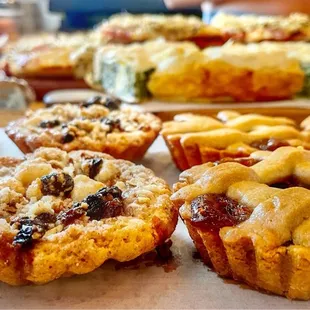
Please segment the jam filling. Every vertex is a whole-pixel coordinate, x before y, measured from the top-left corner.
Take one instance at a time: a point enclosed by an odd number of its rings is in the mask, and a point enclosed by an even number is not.
[[[250,145],[252,147],[260,150],[269,151],[273,151],[281,147],[288,146],[290,146],[291,145],[287,142],[286,141],[273,138],[269,138],[271,139],[264,139],[252,142]]]
[[[213,164],[217,165],[228,162],[234,162],[239,163],[245,166],[250,167],[261,161],[261,160],[249,157],[244,157],[240,158],[224,158],[219,161],[217,161]]]
[[[201,228],[206,228],[218,231],[223,227],[228,226],[234,226],[239,224],[243,222],[249,218],[252,212],[252,209],[222,194],[204,194],[194,199],[191,203],[191,220],[192,224]]]
[[[292,187],[300,187],[309,188],[309,186],[298,181],[295,176],[290,176],[281,180],[279,180],[275,183],[274,183],[269,186],[281,189],[284,189]]]

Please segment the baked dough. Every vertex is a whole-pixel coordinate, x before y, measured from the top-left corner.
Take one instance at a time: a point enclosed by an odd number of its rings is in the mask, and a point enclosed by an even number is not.
[[[157,136],[161,128],[161,121],[152,114],[139,112],[132,109],[119,109],[119,101],[109,97],[105,98],[96,97],[80,104],[60,104],[34,111],[28,111],[25,117],[9,124],[6,129],[7,134],[24,153],[29,153],[42,146],[53,147],[57,147],[66,151],[85,149],[109,153],[115,157],[129,160],[142,158],[145,153]]]
[[[219,275],[232,278],[246,283],[253,287],[294,299],[310,300],[310,272],[309,225],[310,213],[309,209],[310,197],[310,152],[301,148],[281,147],[273,152],[261,151],[250,155],[259,161],[255,164],[249,167],[233,162],[216,164],[209,163],[191,168],[180,175],[180,182],[174,186],[175,192],[171,199],[181,205],[180,214],[186,225],[191,236],[205,263],[212,266]]]
[[[42,284],[64,276],[87,273],[93,270],[109,259],[114,259],[122,262],[131,260],[163,243],[174,231],[177,220],[177,208],[170,200],[171,191],[165,181],[155,176],[151,170],[124,160],[117,160],[106,154],[87,151],[75,151],[67,153],[56,148],[40,148],[23,160],[11,158],[0,158],[0,280],[12,285],[19,285],[32,283]]]

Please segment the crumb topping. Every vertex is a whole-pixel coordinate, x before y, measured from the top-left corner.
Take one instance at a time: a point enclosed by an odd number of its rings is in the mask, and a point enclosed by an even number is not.
[[[62,232],[72,225],[86,225],[92,221],[109,221],[128,216],[146,220],[154,215],[154,210],[160,206],[164,196],[168,199],[170,192],[169,188],[164,181],[156,177],[150,170],[123,160],[117,160],[105,154],[87,151],[78,151],[67,153],[55,148],[40,148],[25,160],[4,168],[0,179],[0,231],[11,231],[14,235],[13,246],[25,246],[30,245],[34,242]]]

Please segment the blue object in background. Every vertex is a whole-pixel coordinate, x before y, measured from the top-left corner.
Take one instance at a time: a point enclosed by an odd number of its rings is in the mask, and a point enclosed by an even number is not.
[[[60,12],[65,14],[62,24],[61,30],[70,30],[85,29],[93,27],[96,24],[113,14],[122,12],[137,13],[177,13],[201,15],[201,11],[200,8],[196,8],[179,11],[175,11],[167,10],[162,0],[50,0],[50,10],[53,12]]]

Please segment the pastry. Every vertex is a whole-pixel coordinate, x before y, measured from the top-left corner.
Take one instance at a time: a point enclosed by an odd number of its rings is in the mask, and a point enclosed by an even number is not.
[[[159,65],[163,62],[169,62],[179,60],[181,64],[186,56],[195,55],[199,54],[199,50],[194,44],[187,42],[168,42],[161,39],[144,43],[139,43],[127,45],[107,45],[98,49],[94,57],[93,68],[94,80],[97,84],[101,85],[106,92],[128,102],[136,102],[148,98],[151,94],[148,88],[148,83],[152,74]]]
[[[309,15],[297,13],[290,14],[289,16],[261,16],[242,14],[244,15],[239,16],[222,13],[218,14],[212,19],[211,24],[221,30],[235,40],[248,43],[250,42],[273,41],[310,41],[310,20]]]
[[[293,120],[283,117],[273,117],[254,114],[248,114],[242,115],[237,112],[231,111],[220,111],[216,118],[205,116],[190,114],[184,114],[176,115],[173,121],[169,121],[164,124],[161,133],[171,153],[173,159],[176,165],[180,170],[184,170],[190,167],[204,163],[216,161],[228,157],[232,158],[245,157],[257,150],[268,150],[272,151],[282,146],[302,146],[310,150],[309,130],[299,130]]]
[[[304,78],[304,74],[297,59],[288,56],[286,51],[274,47],[269,49],[257,45],[248,47],[236,45],[214,48],[208,48],[202,51],[190,42],[168,42],[161,40],[150,41],[150,42],[127,45],[107,45],[99,48],[95,54],[93,64],[93,83],[94,87],[101,85],[105,91],[125,101],[136,102],[152,97],[167,101],[209,100],[236,101],[255,101],[276,100],[290,98],[302,89]]]
[[[61,277],[90,272],[110,258],[121,262],[131,260],[165,242],[175,229],[177,218],[177,207],[169,200],[171,192],[166,182],[155,176],[151,170],[124,160],[117,160],[106,154],[88,151],[73,151],[68,153],[56,148],[40,148],[24,159],[0,158],[0,280],[12,285],[42,284]]]
[[[74,77],[75,64],[70,55],[85,44],[85,39],[86,35],[82,33],[68,34],[61,33],[57,35],[58,36],[45,34],[30,36],[26,36],[11,44],[7,47],[2,61],[2,65],[8,74],[18,77],[35,78],[33,77],[48,78],[63,78]]]
[[[207,48],[201,52],[180,55],[167,59],[163,59],[157,66],[155,71],[150,77],[148,84],[148,88],[152,95],[157,98],[168,99],[177,99],[182,101],[195,100],[238,101],[236,102],[268,101],[284,99],[290,98],[301,90],[304,82],[304,74],[299,63],[296,59],[288,57],[287,53],[280,48],[268,49],[259,45],[251,46],[230,45],[226,47],[213,47]]]
[[[202,48],[213,45],[222,45],[227,39],[222,35],[220,31],[213,27],[208,25],[205,25],[202,20],[194,16],[185,16],[177,14],[173,15],[131,14],[118,14],[114,15],[97,27],[96,31],[101,37],[103,42],[116,43],[121,43],[126,44],[136,42],[143,42],[149,40],[153,40],[162,37],[168,41],[192,41]]]
[[[244,282],[255,288],[296,299],[310,300],[310,245],[309,241],[310,227],[310,193],[309,189],[310,181],[310,152],[301,148],[281,147],[273,152],[259,151],[251,155],[252,162],[243,162],[209,163],[194,167],[180,174],[180,182],[174,186],[175,192],[171,199],[181,206],[180,214],[188,229],[189,233],[202,257],[205,263],[212,267],[219,275]]]
[[[285,52],[289,58],[297,59],[300,63],[301,68],[303,71],[305,76],[304,81],[303,88],[298,95],[310,97],[310,94],[310,42],[291,41],[289,42],[272,42],[252,43],[247,45],[247,48],[252,49],[261,49],[270,51],[270,52],[274,50],[277,51],[281,50]],[[223,51],[226,48],[227,54],[231,53],[232,49],[237,49],[241,50],[245,48],[245,46],[237,43],[228,43],[222,46]]]
[[[96,97],[80,104],[60,104],[34,111],[28,111],[25,117],[9,124],[6,128],[6,133],[24,153],[31,152],[42,146],[53,147],[58,147],[66,151],[85,149],[103,152],[110,154],[115,157],[129,160],[141,158],[156,138],[161,128],[161,123],[159,119],[153,115],[148,113],[142,113],[129,108],[119,109],[119,102],[113,98],[108,97],[104,98]]]

